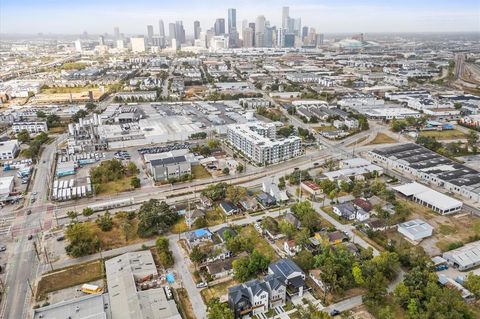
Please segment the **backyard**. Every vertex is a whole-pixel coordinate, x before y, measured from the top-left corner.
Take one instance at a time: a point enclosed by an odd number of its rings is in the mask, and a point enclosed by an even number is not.
[[[220,298],[221,301],[226,299],[221,297],[226,297],[226,296],[228,292],[228,288],[232,287],[238,284],[237,280],[232,279],[227,281],[226,281],[204,289],[200,291],[201,296],[205,303],[206,305],[211,299],[216,298]]]
[[[258,252],[265,256],[266,256],[272,261],[278,260],[278,256],[276,254],[274,250],[268,242],[263,238],[260,235],[254,228],[252,225],[247,225],[240,230],[239,236],[252,238],[255,246],[254,247]]]

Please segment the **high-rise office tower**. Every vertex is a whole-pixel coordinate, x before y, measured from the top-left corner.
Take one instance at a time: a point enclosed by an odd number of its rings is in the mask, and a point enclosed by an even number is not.
[[[215,34],[216,36],[225,34],[225,19],[221,18],[217,18],[215,22],[214,27]]]
[[[179,46],[181,44],[185,43],[186,40],[184,27],[183,26],[183,22],[181,21],[176,21],[175,26],[175,33],[177,42],[177,46]]]
[[[194,21],[194,39],[196,40],[200,38],[201,29],[200,26],[200,22],[198,21]]]
[[[265,42],[265,37],[266,21],[265,16],[261,15],[256,18],[255,27],[255,46],[258,47],[264,47],[265,45],[264,40]]]
[[[114,30],[114,38],[115,40],[119,40],[120,38],[120,34],[119,27],[115,27]]]
[[[324,44],[324,34],[317,34],[316,36],[316,40],[317,46],[319,46]]]
[[[169,40],[171,41],[172,39],[176,39],[176,24],[174,23],[169,23]]]
[[[302,29],[302,35],[301,33],[302,40],[305,40],[306,36],[307,37],[309,30],[310,29],[306,26],[305,25]]]
[[[298,19],[292,19],[293,21],[293,33],[298,36],[301,36],[301,18],[296,18]]]
[[[252,22],[248,24],[248,27],[252,29],[253,39],[252,47],[253,45],[254,47],[256,43],[255,42],[255,24],[256,23]]]
[[[268,25],[265,29],[264,38],[264,47],[268,47],[269,48],[273,47],[274,41],[276,38],[276,29],[273,27],[268,27]]]
[[[165,37],[165,32],[163,19],[162,21],[160,18],[159,23],[159,36],[161,37]]]
[[[246,28],[244,28],[242,33],[243,43],[243,47],[249,48],[254,46],[254,32],[252,28],[248,27]]]
[[[147,25],[147,38],[149,43],[151,44],[152,42],[153,37],[154,33],[153,25]]]
[[[283,7],[282,10],[282,28],[284,29],[288,29],[289,19],[289,7]]]
[[[276,45],[281,48],[285,47],[285,30],[284,28],[280,28],[278,29],[277,30]]]
[[[237,27],[236,22],[236,9],[232,8],[229,8],[228,11],[228,33],[230,34],[232,33],[232,29],[235,29],[235,32]]]
[[[99,37],[99,41],[98,39],[99,42],[99,45],[105,45],[104,36],[100,35]]]

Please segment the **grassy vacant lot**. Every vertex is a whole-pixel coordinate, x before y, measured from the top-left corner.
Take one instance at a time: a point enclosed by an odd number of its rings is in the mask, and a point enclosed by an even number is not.
[[[183,315],[182,317],[186,319],[194,319],[196,318],[194,314],[192,305],[189,299],[186,289],[182,288],[178,288],[180,289],[176,289],[177,297],[178,295],[179,306]]]
[[[254,228],[252,225],[247,225],[240,230],[239,236],[252,238],[255,245],[254,249],[255,249],[263,255],[269,257],[271,261],[274,261],[279,259],[274,250],[268,242],[262,237],[260,235]]]
[[[98,88],[92,87],[53,87],[51,88],[46,88],[41,90],[42,93],[50,94],[63,93],[80,93],[91,90],[98,90]]]
[[[387,135],[383,133],[378,133],[374,139],[369,144],[369,145],[384,144],[394,143],[397,142],[396,140]]]
[[[220,224],[224,222],[225,220],[225,216],[221,209],[219,208],[218,208],[211,210],[207,211],[205,216],[208,224],[208,226],[212,226]]]
[[[211,176],[211,174],[201,165],[196,165],[192,166],[192,174],[195,180],[196,179],[201,179],[210,178]]]
[[[47,296],[47,293],[86,283],[103,278],[104,274],[103,263],[99,260],[97,260],[92,262],[76,265],[49,273],[43,276],[38,283],[36,294],[36,301],[44,300]]]
[[[102,184],[101,185],[97,190],[96,188],[97,194],[101,194],[114,194],[130,190],[134,188],[130,185],[131,180],[132,176],[127,176],[123,178],[118,180]]]
[[[95,222],[88,222],[94,233],[99,239],[103,250],[108,249],[112,249],[144,241],[146,239],[139,238],[137,234],[138,220],[134,219],[132,222],[132,227],[128,234],[128,241],[125,240],[125,234],[122,230],[120,226],[122,222],[119,218],[113,217],[113,226],[112,230],[108,231],[102,231]]]
[[[201,295],[206,305],[209,301],[214,298],[220,298],[221,301],[225,299],[226,300],[224,297],[222,300],[222,296],[226,296],[228,292],[228,288],[232,287],[238,284],[237,280],[232,279],[227,281],[226,281],[204,289],[200,292]]]
[[[184,218],[182,218],[178,220],[178,222],[173,225],[170,230],[172,233],[177,234],[185,232],[189,230]]]
[[[466,137],[465,133],[456,129],[452,129],[454,130],[432,131],[424,131],[420,133],[420,136],[433,137],[437,139],[465,139]]]
[[[315,130],[318,132],[334,131],[337,129],[332,125],[328,125],[326,126],[322,126],[314,127],[314,131]]]
[[[450,244],[456,242],[469,243],[474,236],[480,235],[480,219],[476,217],[468,215],[458,217],[454,216],[450,217],[440,216],[438,218],[428,221],[436,228],[436,232],[434,235],[434,239],[436,239],[436,246],[442,251],[447,251]]]

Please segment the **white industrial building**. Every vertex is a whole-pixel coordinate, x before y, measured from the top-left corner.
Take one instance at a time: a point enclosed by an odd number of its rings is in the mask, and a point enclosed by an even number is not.
[[[47,132],[48,128],[46,122],[42,121],[34,121],[30,122],[14,122],[12,125],[12,130],[16,133],[18,133],[24,130],[28,131],[30,133],[34,133]]]
[[[413,241],[419,241],[423,239],[431,236],[434,228],[430,225],[424,221],[420,219],[415,219],[399,224],[396,230],[410,240]]]
[[[430,208],[434,211],[443,215],[457,212],[461,210],[463,205],[461,201],[457,200],[416,182],[413,182],[398,186],[392,188],[393,189],[416,202]]]
[[[5,160],[14,159],[19,151],[19,147],[18,140],[14,139],[16,140],[10,140],[2,142],[0,142],[0,160]]]
[[[156,282],[158,275],[157,269],[150,251],[129,252],[105,261],[105,268],[112,316],[111,319],[181,319],[174,300],[168,300],[163,287],[147,289]]]
[[[234,124],[227,126],[227,130],[228,142],[235,148],[243,153],[246,157],[259,164],[263,165],[277,163],[292,158],[301,154],[300,142],[300,138],[296,136],[280,139],[276,139],[276,128],[274,123],[255,122],[246,124]]]
[[[0,201],[4,201],[8,198],[9,194],[13,191],[14,185],[14,176],[8,176],[6,177],[0,177]]]
[[[455,267],[462,271],[464,271],[477,266],[480,265],[480,240],[475,242],[469,243],[459,248],[445,252],[442,257],[445,259]]]
[[[448,191],[459,195],[475,202],[480,202],[480,172],[472,168],[442,156],[417,144],[407,143],[373,150],[368,153],[372,162],[381,164],[391,170],[396,171],[401,174],[408,174],[428,185],[433,185],[437,187],[441,187]]]

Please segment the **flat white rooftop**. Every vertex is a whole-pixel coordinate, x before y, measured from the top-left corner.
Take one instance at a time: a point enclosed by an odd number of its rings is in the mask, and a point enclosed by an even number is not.
[[[464,205],[462,202],[451,197],[436,191],[428,187],[423,185],[416,182],[411,182],[413,183],[409,183],[394,187],[392,188],[399,192],[408,197],[413,196],[422,201],[443,211],[446,211],[452,209],[460,208]]]

